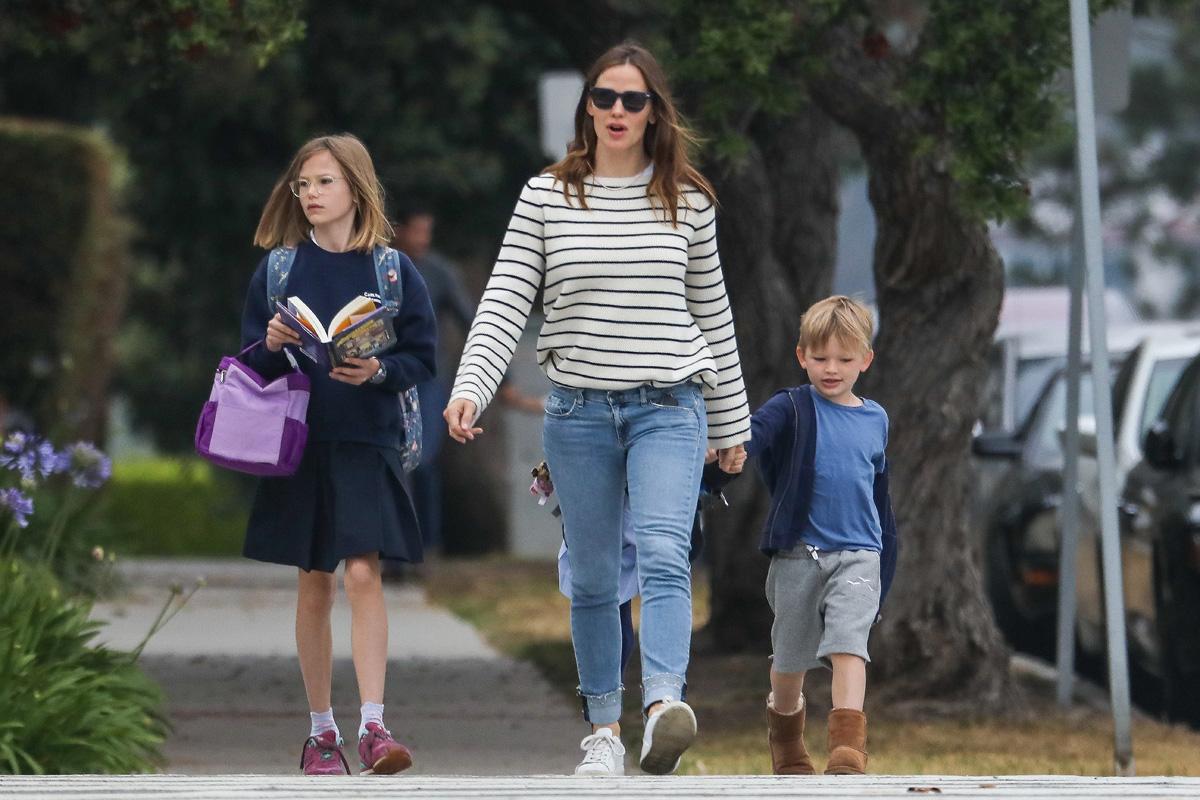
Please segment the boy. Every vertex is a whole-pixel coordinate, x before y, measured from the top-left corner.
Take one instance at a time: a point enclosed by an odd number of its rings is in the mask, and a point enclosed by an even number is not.
[[[779,391],[753,415],[749,455],[757,459],[773,498],[759,547],[772,558],[766,583],[767,598],[773,612],[771,690],[767,700],[769,743],[774,774],[815,774],[814,765],[804,745],[805,707],[802,689],[807,670],[823,666],[832,669],[832,710],[828,720],[829,758],[825,774],[862,774],[867,766],[866,719],[862,711],[866,685],[867,639],[895,570],[896,534],[890,503],[885,453],[889,420],[881,406],[852,393],[857,379],[873,362],[871,313],[860,303],[845,296],[832,296],[815,304],[803,315],[796,355],[812,384]]]

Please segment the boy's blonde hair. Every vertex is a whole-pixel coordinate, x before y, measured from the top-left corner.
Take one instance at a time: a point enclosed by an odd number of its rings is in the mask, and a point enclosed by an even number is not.
[[[871,312],[863,303],[844,295],[835,295],[819,301],[811,306],[802,316],[797,347],[806,350],[822,346],[835,339],[845,347],[859,347],[864,354],[870,351],[874,328]]]
[[[283,246],[293,247],[306,238],[312,226],[305,217],[301,203],[291,192],[289,183],[297,178],[305,161],[323,151],[328,151],[341,167],[355,206],[355,223],[349,246],[354,250],[367,252],[377,244],[387,245],[392,240],[392,229],[384,210],[384,190],[377,176],[370,154],[362,141],[352,134],[343,133],[317,137],[306,142],[296,153],[289,166],[276,183],[263,210],[254,238],[254,244],[267,249]]]

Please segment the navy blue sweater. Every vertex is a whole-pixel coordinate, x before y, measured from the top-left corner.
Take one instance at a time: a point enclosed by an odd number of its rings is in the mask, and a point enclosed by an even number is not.
[[[328,373],[298,351],[294,353],[298,364],[313,381],[308,413],[310,441],[349,441],[399,448],[404,440],[397,393],[432,378],[436,369],[436,322],[425,283],[407,256],[399,255],[403,303],[394,323],[399,342],[378,358],[387,370],[386,379],[379,384],[350,385],[330,378]],[[306,240],[300,244],[286,286],[286,295],[300,297],[325,324],[349,300],[364,293],[377,297],[379,288],[370,252],[332,253]],[[243,313],[242,330],[243,347],[264,338],[268,321],[275,314],[268,306],[265,256],[251,279]],[[246,354],[246,363],[265,377],[277,377],[292,369],[283,352],[271,353],[263,345]]]
[[[798,547],[809,516],[813,488],[817,437],[815,400],[811,385],[781,389],[751,416],[751,438],[747,445],[747,453],[756,459],[771,494],[771,504],[760,542],[760,549],[768,555]],[[882,531],[882,549],[880,555],[881,605],[890,587],[896,566],[897,548],[897,531],[888,488],[888,468],[885,461],[884,470],[876,476],[873,493]]]

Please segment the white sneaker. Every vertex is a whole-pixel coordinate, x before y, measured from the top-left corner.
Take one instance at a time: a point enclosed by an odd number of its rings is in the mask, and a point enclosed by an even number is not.
[[[611,729],[604,727],[581,740],[580,748],[586,753],[575,770],[575,775],[602,776],[623,776],[625,749],[619,738],[614,735]]]
[[[640,768],[647,773],[661,775],[673,773],[679,765],[681,755],[694,741],[697,731],[696,718],[691,708],[685,702],[668,700],[663,702],[663,710],[648,718],[646,723],[640,760]]]

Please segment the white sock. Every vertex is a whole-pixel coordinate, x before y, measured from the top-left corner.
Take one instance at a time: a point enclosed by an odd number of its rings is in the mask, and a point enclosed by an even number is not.
[[[379,703],[367,702],[361,706],[361,720],[358,734],[360,739],[366,732],[366,727],[369,722],[375,722],[383,726],[383,719],[384,705]]]
[[[311,726],[310,736],[318,736],[323,733],[331,730],[335,732],[335,736],[340,739],[340,732],[334,720],[332,708],[322,712],[310,712]]]

